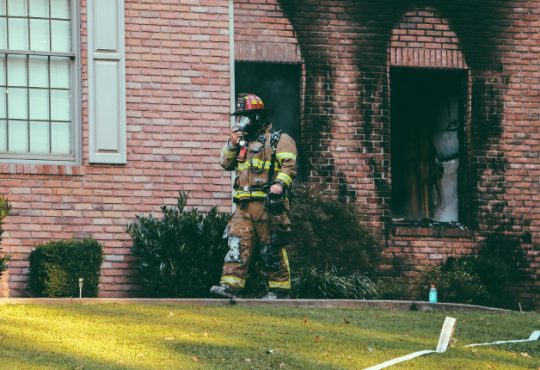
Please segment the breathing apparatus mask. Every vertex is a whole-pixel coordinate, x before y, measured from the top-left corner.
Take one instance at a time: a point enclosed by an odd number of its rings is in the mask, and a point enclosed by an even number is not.
[[[247,151],[247,143],[255,140],[263,128],[268,124],[267,115],[273,111],[266,108],[261,98],[254,94],[250,93],[239,93],[236,100],[235,111],[231,115],[236,117],[234,131],[239,131],[244,133],[244,137],[241,138],[238,143],[240,148],[237,160],[240,163],[246,159]]]
[[[244,115],[237,115],[234,130],[236,131],[240,131],[245,133],[245,140],[251,141],[255,139],[260,130],[266,123],[266,119],[260,114],[248,114]]]

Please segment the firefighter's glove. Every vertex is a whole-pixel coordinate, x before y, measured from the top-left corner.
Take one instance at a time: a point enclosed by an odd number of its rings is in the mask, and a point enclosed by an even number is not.
[[[269,192],[266,198],[266,209],[269,213],[274,214],[279,214],[284,212],[285,210],[284,197],[284,193],[278,194],[271,192]]]
[[[277,182],[273,184],[272,184],[269,189],[269,192],[276,194],[282,194],[284,190],[284,186],[281,183]]]

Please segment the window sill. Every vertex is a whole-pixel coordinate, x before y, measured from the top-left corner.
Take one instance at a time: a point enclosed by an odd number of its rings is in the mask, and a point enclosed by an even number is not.
[[[395,236],[434,237],[445,238],[469,238],[473,237],[473,231],[465,227],[450,223],[447,224],[443,223],[438,223],[435,225],[424,225],[420,224],[416,225],[412,225],[409,223],[394,223],[392,229],[392,234]]]
[[[0,164],[0,174],[23,175],[37,175],[60,176],[84,176],[85,170],[83,166],[78,165],[56,164]]]

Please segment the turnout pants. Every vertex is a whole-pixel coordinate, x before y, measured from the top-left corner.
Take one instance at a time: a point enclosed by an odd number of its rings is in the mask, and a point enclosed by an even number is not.
[[[287,290],[291,289],[290,276],[290,269],[286,249],[290,236],[290,223],[286,212],[281,212],[277,214],[271,214],[265,208],[265,200],[252,200],[239,203],[225,231],[228,241],[229,250],[225,258],[220,284],[226,284],[237,291],[244,288],[251,258],[254,248],[260,247],[260,254],[267,277],[269,288]]]

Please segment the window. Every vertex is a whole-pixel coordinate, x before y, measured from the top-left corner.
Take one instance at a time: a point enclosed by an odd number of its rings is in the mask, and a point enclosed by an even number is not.
[[[78,130],[77,124],[76,93],[76,39],[73,35],[74,21],[71,0],[0,0],[0,159],[13,159],[75,160],[77,148],[74,143]]]
[[[463,208],[465,169],[465,103],[467,80],[467,72],[457,70],[435,70],[404,68],[395,68],[390,71],[392,125],[391,129],[392,183],[392,218],[397,221],[420,221],[426,219],[441,222],[463,222]]]

